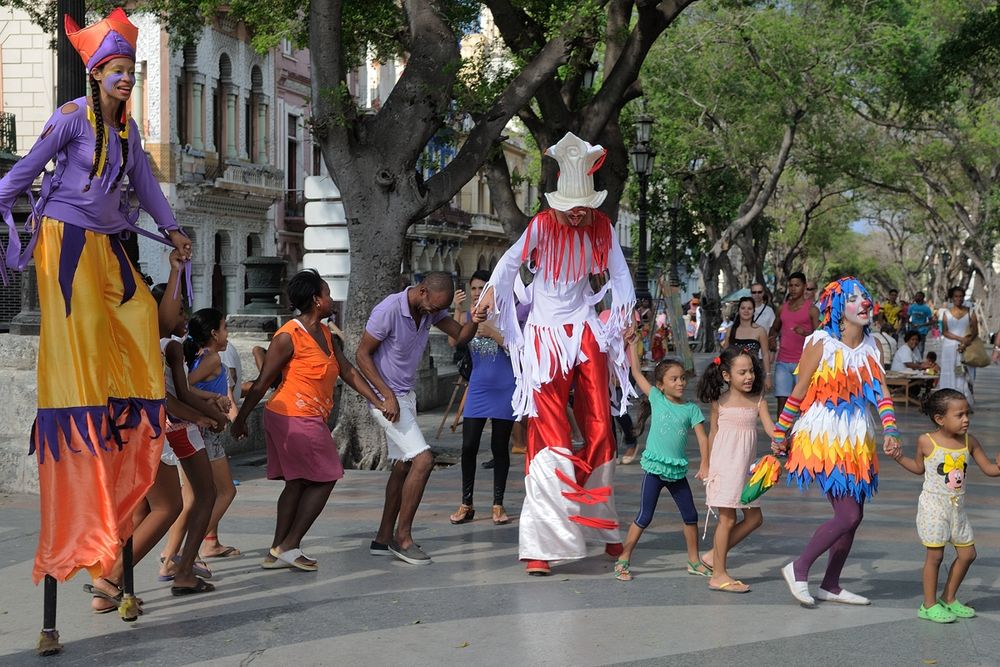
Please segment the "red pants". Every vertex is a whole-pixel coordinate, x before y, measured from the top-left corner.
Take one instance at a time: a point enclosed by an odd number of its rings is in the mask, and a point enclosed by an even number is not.
[[[573,453],[587,465],[576,467],[577,483],[583,485],[589,477],[590,471],[615,458],[616,451],[610,407],[609,376],[606,355],[601,350],[590,328],[586,326],[581,341],[581,353],[588,359],[570,369],[568,373],[559,373],[534,394],[537,416],[528,418],[526,472],[535,455],[545,447],[554,446],[572,449],[570,425],[566,415],[571,388],[573,391],[573,413],[585,442],[583,449]],[[574,325],[565,325],[568,333]]]

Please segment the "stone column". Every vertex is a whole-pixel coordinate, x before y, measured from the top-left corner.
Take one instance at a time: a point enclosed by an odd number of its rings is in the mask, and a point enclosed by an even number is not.
[[[193,85],[192,97],[192,148],[200,151],[204,150],[203,133],[203,122],[204,105],[203,100],[204,84],[196,81]]]
[[[144,66],[141,65],[136,67],[135,80],[131,98],[132,102],[132,108],[131,113],[139,132],[141,138],[144,134],[144,122],[145,118],[144,109],[144,93],[145,75]]]
[[[236,139],[236,108],[237,96],[227,87],[226,92],[225,145],[225,158],[235,158],[237,154]]]
[[[257,157],[256,162],[259,164],[268,164],[266,137],[267,119],[267,108],[266,104],[262,99],[258,98],[257,105],[257,114],[256,139],[257,149],[256,147]]]

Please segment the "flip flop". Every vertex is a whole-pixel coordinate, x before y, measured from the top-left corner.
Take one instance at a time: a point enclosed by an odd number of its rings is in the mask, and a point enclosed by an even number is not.
[[[200,578],[197,578],[197,583],[195,586],[187,587],[171,586],[171,594],[176,597],[209,592],[213,592],[215,588],[213,584],[207,582]]]
[[[287,550],[279,553],[273,547],[269,553],[278,560],[286,563],[292,567],[304,571],[313,572],[318,570],[318,566],[312,562],[312,564],[302,563],[298,561],[299,557],[308,559],[299,548]]]
[[[717,587],[710,585],[708,586],[710,590],[733,594],[744,594],[749,592],[752,590],[749,586],[738,580],[735,580],[726,582]],[[745,588],[741,590],[734,589],[733,586],[745,586]]]
[[[198,555],[202,558],[233,558],[241,556],[242,552],[238,548],[231,546],[225,546],[222,551],[216,554],[208,555]]]

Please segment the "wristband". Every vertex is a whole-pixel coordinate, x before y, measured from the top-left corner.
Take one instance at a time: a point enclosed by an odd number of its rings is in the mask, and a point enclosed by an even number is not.
[[[793,397],[788,397],[776,424],[773,435],[773,441],[777,444],[783,443],[786,437],[787,432],[800,413],[800,407],[803,400]]]
[[[877,405],[879,414],[883,427],[885,436],[890,437],[899,438],[899,432],[896,423],[894,412],[894,407],[891,398],[885,397],[879,401]]]

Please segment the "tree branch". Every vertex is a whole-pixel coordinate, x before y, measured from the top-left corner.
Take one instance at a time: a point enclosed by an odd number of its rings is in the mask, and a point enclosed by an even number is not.
[[[583,137],[597,137],[619,106],[621,98],[637,78],[642,64],[654,42],[682,11],[696,0],[662,0],[658,3],[642,2],[637,4],[638,16],[634,27],[625,42],[620,54],[609,69],[606,59],[604,82],[592,101],[587,106],[580,129]]]
[[[497,146],[486,164],[485,174],[490,193],[490,199],[506,231],[511,238],[516,238],[521,234],[531,218],[523,212],[517,203],[509,168],[502,146]]]
[[[426,194],[421,211],[425,215],[447,202],[476,172],[511,117],[527,104],[540,84],[552,76],[557,67],[565,62],[567,45],[563,38],[557,37],[547,43],[540,53],[509,84],[488,113],[477,123],[456,155],[448,165],[429,179],[426,184]]]
[[[402,74],[372,122],[370,141],[386,161],[391,161],[397,172],[416,160],[439,127],[439,122],[412,124],[413,118],[442,118],[449,108],[452,88],[460,65],[460,51],[458,41],[436,8],[427,0],[404,0],[403,5],[408,21],[412,47]],[[400,133],[399,128],[408,126],[414,131]]]
[[[761,189],[747,210],[732,222],[710,249],[709,254],[715,257],[719,257],[727,251],[735,237],[757,217],[768,203],[787,164],[795,138],[798,126],[804,114],[801,110],[796,110],[793,114],[785,128],[781,146],[767,182]]]
[[[321,139],[321,146],[324,151],[327,164],[340,164],[351,144],[347,125],[356,119],[356,109],[354,101],[340,91],[340,85],[346,81],[343,56],[340,46],[342,42],[342,0],[313,0],[310,13],[309,35],[310,51],[313,57],[311,83],[313,122],[312,134]]]

